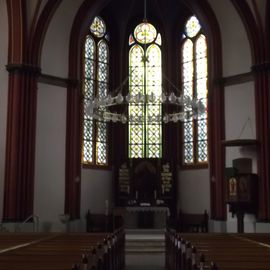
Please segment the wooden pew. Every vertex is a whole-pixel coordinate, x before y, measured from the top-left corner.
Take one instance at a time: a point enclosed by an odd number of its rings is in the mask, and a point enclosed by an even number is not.
[[[111,234],[98,233],[76,234],[62,234],[54,235],[50,239],[42,237],[40,241],[32,242],[28,245],[4,251],[0,255],[0,269],[11,270],[63,270],[72,269],[72,265],[80,265],[82,270],[85,265],[85,259],[87,259],[87,267],[91,265],[92,269],[109,270],[120,270],[124,269],[124,235],[123,230],[119,230]],[[14,247],[18,246],[16,242]],[[1,241],[1,233],[0,235],[0,243]],[[84,264],[82,261],[84,258]],[[94,262],[90,260],[95,260]]]
[[[190,214],[179,211],[177,219],[177,223],[176,227],[177,231],[182,232],[208,232],[208,225],[209,217],[207,211],[204,211],[204,213],[198,214]]]
[[[270,259],[269,255],[270,251],[270,247],[267,243],[256,241],[262,239],[264,235],[266,242],[270,241],[270,234],[266,235],[254,234],[201,234],[183,233],[179,234],[168,230],[166,234],[166,269],[174,270],[207,269],[255,269],[257,270],[270,269]],[[203,264],[205,268],[198,268]],[[217,264],[215,265],[212,261],[213,261]]]
[[[42,239],[46,239],[48,237],[52,237],[57,234],[39,233],[20,233],[16,232],[16,233],[5,232],[1,232],[0,235],[0,252],[15,246],[23,245],[35,242],[36,241],[38,241]]]

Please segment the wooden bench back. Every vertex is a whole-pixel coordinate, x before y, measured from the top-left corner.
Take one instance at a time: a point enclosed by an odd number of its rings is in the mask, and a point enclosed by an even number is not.
[[[200,214],[190,214],[184,213],[180,211],[178,215],[177,222],[177,230],[180,232],[208,232],[208,223],[209,217],[206,211],[204,213]]]

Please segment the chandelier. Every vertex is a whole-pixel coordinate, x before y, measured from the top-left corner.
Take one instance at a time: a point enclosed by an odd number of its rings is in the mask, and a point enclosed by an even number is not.
[[[205,107],[202,101],[199,99],[193,98],[192,100],[189,96],[181,95],[177,96],[173,91],[169,94],[164,93],[163,92],[161,96],[157,96],[153,93],[144,95],[140,93],[134,96],[130,95],[131,94],[123,95],[121,91],[117,95],[113,96],[110,94],[104,97],[99,98],[97,97],[90,101],[88,105],[86,110],[89,116],[96,120],[108,122],[109,121],[116,122],[120,122],[124,124],[128,122],[134,123],[135,122],[144,122],[145,118],[144,116],[130,116],[126,113],[113,112],[111,108],[114,106],[121,105],[149,103],[159,102],[166,105],[175,105],[175,112],[171,113],[165,113],[161,115],[149,116],[147,120],[149,122],[158,122],[162,121],[165,123],[173,122],[184,121],[191,118],[196,119],[200,115],[205,114]]]
[[[123,90],[125,85],[129,80],[134,68],[117,89],[105,96],[99,97],[95,97],[89,101],[86,107],[86,113],[94,119],[101,121],[108,122],[110,121],[114,123],[119,122],[124,123],[143,123],[147,121],[148,123],[157,122],[162,122],[167,123],[172,122],[176,123],[180,120],[182,122],[189,119],[196,119],[201,115],[205,113],[205,106],[202,100],[188,95],[181,94],[180,90],[163,74],[163,81],[171,88],[170,91],[164,91],[163,86],[161,88],[163,93],[156,95],[154,91],[146,94],[140,92],[136,94],[129,93],[125,95]],[[148,61],[148,58],[146,54],[146,44],[150,42],[155,38],[156,32],[154,26],[149,23],[146,18],[146,0],[144,0],[144,17],[143,22],[136,27],[134,33],[136,34],[136,38],[140,43],[144,44],[144,54],[141,60],[144,67]],[[162,104],[162,113],[149,116],[133,115],[129,115],[127,107],[130,105],[147,106],[147,104]],[[146,82],[144,81],[143,89],[146,93]],[[122,105],[124,108],[123,112],[119,112]],[[166,111],[171,113],[164,112]]]

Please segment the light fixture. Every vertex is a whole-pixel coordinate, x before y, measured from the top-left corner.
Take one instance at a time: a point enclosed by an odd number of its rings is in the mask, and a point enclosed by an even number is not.
[[[191,98],[190,96],[181,94],[179,89],[163,74],[163,82],[167,82],[168,87],[171,87],[170,91],[165,91],[162,86],[163,92],[161,95],[155,95],[154,93],[146,94],[139,93],[135,95],[129,93],[126,95],[123,94],[123,89],[133,71],[132,69],[128,77],[124,79],[120,86],[106,96],[102,97],[96,97],[90,100],[86,108],[86,113],[94,119],[107,122],[111,121],[115,123],[120,122],[124,124],[128,122],[133,123],[142,123],[146,121],[149,123],[154,122],[159,122],[163,121],[165,123],[183,121],[187,119],[195,119],[199,116],[205,113],[205,106],[202,100],[195,97]],[[128,115],[128,110],[126,109],[129,104],[136,104],[141,105],[147,103],[157,103],[164,104],[163,111],[169,111],[161,115],[149,116],[146,120],[146,116],[134,116]],[[146,0],[144,0],[144,18],[142,23],[138,25],[135,29],[136,34],[144,45],[144,54],[141,61],[145,64],[148,60],[146,53],[146,44],[154,40],[153,33],[153,26],[147,21],[146,14]],[[120,113],[120,106],[124,106],[125,104],[124,111]]]

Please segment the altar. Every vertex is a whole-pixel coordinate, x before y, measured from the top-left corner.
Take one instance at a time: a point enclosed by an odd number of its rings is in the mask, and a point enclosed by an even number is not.
[[[118,165],[115,166],[115,204],[116,208],[122,208],[125,214],[121,215],[123,218],[127,228],[165,228],[168,215],[175,216],[176,208],[175,187],[177,176],[177,168],[172,160],[151,158],[146,158],[138,159],[134,159],[128,159],[120,161]]]
[[[156,229],[162,229],[166,228],[166,223],[167,219],[170,215],[170,212],[168,207],[162,206],[131,206],[127,207],[122,207],[122,216],[124,220],[125,228],[128,229],[149,228]]]

